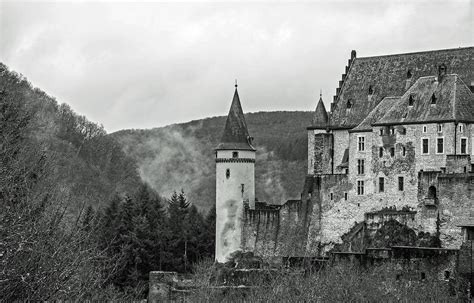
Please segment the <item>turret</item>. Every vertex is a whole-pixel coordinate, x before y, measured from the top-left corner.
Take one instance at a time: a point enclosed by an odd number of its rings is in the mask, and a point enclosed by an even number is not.
[[[328,133],[329,119],[322,97],[322,93],[320,93],[320,97],[313,115],[311,125],[307,127],[308,133],[308,175],[321,174],[328,174],[332,173],[332,134]]]
[[[241,225],[244,206],[253,209],[255,208],[255,175],[254,171],[255,161],[255,149],[252,145],[252,138],[249,134],[239,98],[236,83],[234,95],[221,140],[216,149],[216,252],[215,257],[218,262],[226,262],[231,253],[241,249]]]

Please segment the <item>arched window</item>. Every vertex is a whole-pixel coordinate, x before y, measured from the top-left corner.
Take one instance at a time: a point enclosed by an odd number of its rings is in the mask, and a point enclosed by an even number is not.
[[[412,75],[412,74],[411,70],[408,70],[407,73],[407,79],[411,79]]]
[[[226,169],[226,178],[229,179],[230,177],[230,169]]]
[[[428,190],[428,198],[431,199],[435,199],[437,198],[436,187],[434,186],[430,186]]]

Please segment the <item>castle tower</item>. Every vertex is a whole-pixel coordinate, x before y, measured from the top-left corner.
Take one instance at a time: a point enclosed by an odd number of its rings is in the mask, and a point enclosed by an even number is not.
[[[320,97],[313,115],[311,126],[307,127],[308,135],[308,175],[321,174],[328,174],[332,173],[332,134],[327,133],[329,119],[322,97],[322,93],[320,93]]]
[[[249,134],[240,102],[236,84],[235,92],[220,143],[216,148],[216,226],[215,257],[218,262],[225,262],[232,253],[241,249],[241,226],[244,204],[253,209],[255,208],[255,175],[254,171],[255,161],[255,149],[251,143],[252,139]]]

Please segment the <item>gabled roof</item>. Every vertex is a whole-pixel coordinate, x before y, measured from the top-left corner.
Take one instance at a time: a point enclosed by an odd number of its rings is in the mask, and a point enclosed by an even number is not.
[[[396,104],[401,97],[385,97],[369,114],[359,125],[349,131],[352,132],[361,132],[372,131],[372,124],[376,122],[385,115],[390,108]]]
[[[452,74],[443,76],[440,80],[434,76],[420,77],[413,85],[380,119],[372,125],[385,125],[408,124],[432,122],[432,123],[453,121],[466,122],[474,122],[474,95],[458,75]],[[412,99],[412,106],[410,106],[410,99]]]
[[[330,128],[343,128],[350,129],[360,124],[385,96],[400,96],[404,94],[407,88],[415,82],[417,78],[438,74],[438,68],[441,64],[445,64],[447,68],[447,73],[456,73],[466,84],[474,80],[474,47],[461,48],[402,54],[351,59],[347,72],[342,81],[336,101],[332,106],[330,117]],[[347,108],[348,100],[351,104],[350,109]],[[369,97],[369,89],[372,93]]]
[[[317,105],[317,106],[313,115],[312,123],[310,127],[308,128],[313,129],[326,129],[327,127],[328,120],[328,116],[324,103],[321,95]]]
[[[251,144],[251,138],[249,135],[238,93],[236,86],[233,99],[226,122],[223,134],[219,144],[216,148],[216,150],[250,150],[255,151],[255,148]]]

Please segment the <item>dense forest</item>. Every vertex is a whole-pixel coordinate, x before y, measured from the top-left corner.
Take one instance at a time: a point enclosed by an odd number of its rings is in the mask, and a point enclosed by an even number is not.
[[[212,258],[214,247],[215,208],[205,216],[183,192],[173,192],[169,197],[162,197],[141,180],[135,160],[124,153],[121,146],[98,125],[77,114],[67,104],[60,104],[53,98],[30,84],[27,79],[0,64],[0,201],[2,205],[0,213],[0,292],[4,301],[29,300],[116,300],[142,297],[147,289],[147,277],[150,270],[174,270],[187,273],[198,259]]]
[[[124,130],[111,134],[123,146],[125,153],[135,159],[139,167],[140,176],[159,192],[169,194],[177,188],[183,188],[191,199],[200,209],[207,210],[215,203],[215,173],[214,150],[222,134],[226,117],[213,117],[181,124],[147,130]],[[277,204],[282,203],[289,199],[299,198],[301,192],[306,171],[307,147],[307,139],[306,128],[311,120],[311,112],[258,112],[245,115],[250,134],[255,138],[254,143],[257,149],[256,172],[256,196],[259,200]]]

